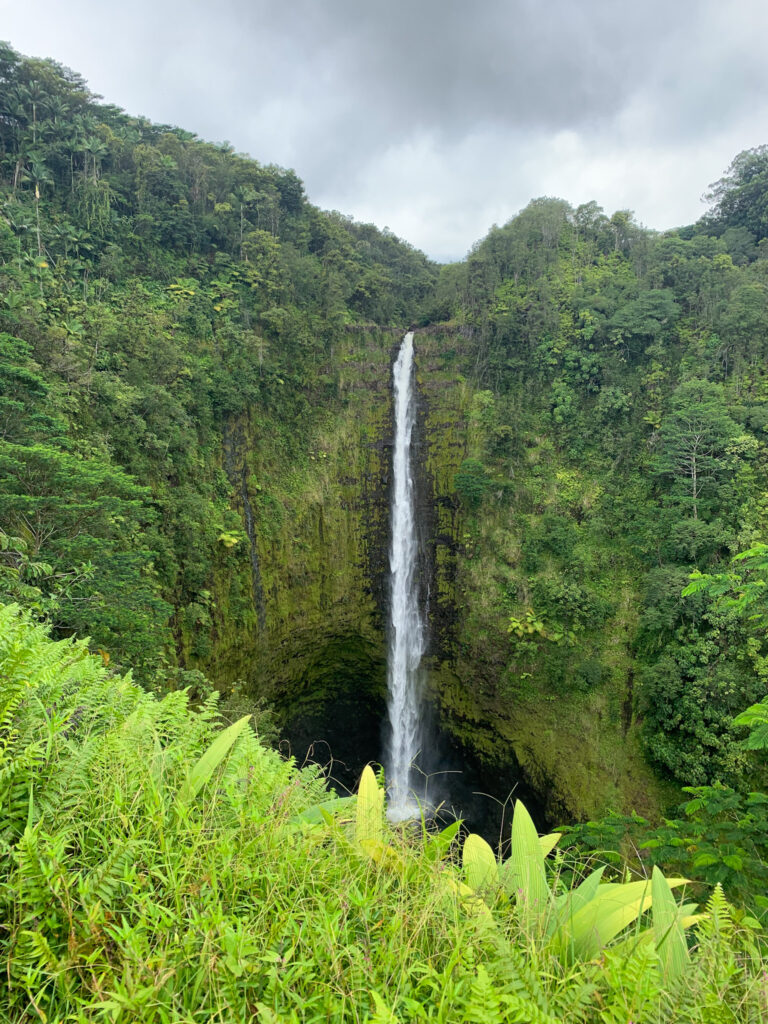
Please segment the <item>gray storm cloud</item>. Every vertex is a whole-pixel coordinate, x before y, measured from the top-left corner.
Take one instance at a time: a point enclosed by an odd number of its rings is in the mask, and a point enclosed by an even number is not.
[[[504,220],[534,195],[557,193],[576,203],[593,197],[608,208],[631,207],[651,226],[664,227],[694,219],[702,211],[697,198],[740,149],[766,142],[768,79],[762,48],[768,35],[768,6],[761,0],[736,0],[727,6],[708,0],[647,0],[642,4],[613,0],[485,0],[471,6],[462,0],[285,0],[222,0],[218,3],[138,0],[130,10],[92,0],[37,0],[34,19],[17,4],[0,0],[0,35],[27,54],[51,56],[85,74],[94,89],[131,112],[184,126],[214,140],[226,139],[258,159],[296,167],[314,201],[389,226],[438,258],[457,258],[496,220]]]

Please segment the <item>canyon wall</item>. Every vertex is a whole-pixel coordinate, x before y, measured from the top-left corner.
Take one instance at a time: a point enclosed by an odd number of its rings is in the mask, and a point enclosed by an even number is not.
[[[216,680],[242,681],[248,694],[264,698],[276,707],[280,723],[303,721],[306,736],[328,707],[341,735],[359,729],[360,742],[375,745],[375,732],[384,708],[391,440],[392,435],[391,366],[400,338],[391,332],[352,332],[334,351],[328,370],[329,399],[304,450],[285,453],[265,423],[254,416],[232,423],[224,440],[223,467],[238,498],[243,540],[223,553],[216,576],[211,651],[200,663]],[[443,729],[511,789],[520,778],[537,791],[549,820],[591,817],[609,807],[654,814],[667,795],[643,760],[631,707],[632,593],[618,585],[618,607],[598,638],[608,667],[604,681],[587,694],[547,688],[545,666],[534,686],[521,685],[511,666],[504,588],[520,557],[514,546],[520,518],[513,491],[492,492],[476,512],[463,507],[455,488],[455,473],[478,451],[483,395],[470,385],[470,345],[460,334],[431,332],[416,332],[417,422],[414,433],[417,499],[427,571],[422,590],[429,617],[428,689]]]

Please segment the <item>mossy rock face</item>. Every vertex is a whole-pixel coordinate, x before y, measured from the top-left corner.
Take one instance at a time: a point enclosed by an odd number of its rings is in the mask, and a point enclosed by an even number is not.
[[[432,335],[419,366],[421,388],[428,407],[427,426],[432,442],[427,458],[434,490],[439,532],[452,541],[437,551],[446,569],[433,591],[445,602],[446,616],[435,623],[440,641],[434,645],[430,686],[443,726],[511,787],[521,778],[539,795],[546,819],[551,822],[595,817],[612,807],[654,816],[677,795],[657,777],[645,761],[632,708],[633,661],[630,652],[637,625],[637,600],[628,553],[605,549],[589,539],[597,601],[605,594],[612,606],[604,618],[570,650],[543,643],[530,666],[515,659],[508,632],[510,612],[519,593],[529,585],[522,559],[527,529],[544,519],[550,503],[580,512],[571,518],[575,544],[580,544],[582,512],[592,504],[597,483],[586,469],[579,472],[565,464],[546,438],[520,434],[503,439],[508,449],[543,452],[541,494],[532,506],[527,476],[522,472],[489,476],[486,494],[477,509],[458,503],[453,489],[458,469],[474,461],[482,466],[500,435],[483,429],[484,410],[494,397],[471,387],[461,337]],[[552,523],[545,521],[545,536],[551,537]]]
[[[621,721],[621,708],[615,706],[615,690],[611,687],[575,701],[564,697],[519,696],[499,696],[492,679],[479,684],[484,666],[460,661],[454,665],[444,663],[433,670],[430,682],[443,727],[457,737],[463,745],[474,752],[480,764],[504,780],[511,790],[519,779],[537,795],[545,821],[553,825],[597,817],[612,807],[654,816],[675,798],[673,787],[666,786],[654,774],[644,759],[636,727],[625,731]]]
[[[384,654],[387,624],[392,417],[391,369],[400,339],[386,332],[351,337],[333,353],[337,374],[337,400],[319,421],[300,455],[283,460],[255,416],[230,424],[225,441],[224,466],[242,515],[244,540],[237,553],[230,552],[217,579],[213,651],[205,667],[222,682],[245,679],[254,692],[274,700],[302,688],[302,680],[311,678],[316,649],[343,637],[354,637]],[[423,553],[421,570],[422,600],[429,613],[432,651],[446,657],[450,653],[455,629],[455,570],[459,510],[452,491],[453,476],[464,455],[464,386],[457,385],[456,373],[442,365],[438,338],[426,337],[417,341],[417,421],[414,432],[415,485]]]
[[[198,662],[221,684],[244,679],[250,692],[273,703],[284,729],[292,722],[297,745],[335,716],[342,731],[357,719],[365,722],[359,742],[376,746],[363,761],[380,755],[373,720],[385,708],[392,415],[391,370],[400,339],[387,331],[348,335],[333,352],[336,397],[316,416],[312,433],[298,450],[284,451],[275,430],[256,412],[229,426],[221,461],[243,520],[243,542],[222,554],[214,585],[210,652]],[[470,372],[468,343],[459,336],[417,333],[415,349],[417,416],[414,431],[414,481],[422,543],[421,600],[429,615],[428,688],[442,727],[511,790],[520,779],[539,795],[548,821],[592,817],[611,807],[654,815],[671,798],[644,762],[631,706],[631,585],[617,586],[621,607],[591,639],[601,657],[584,663],[585,694],[569,690],[545,659],[529,682],[521,681],[509,647],[505,590],[513,584],[521,557],[520,522],[540,516],[525,481],[495,480],[477,512],[462,506],[453,484],[463,462],[484,456],[475,413],[485,396],[467,383]],[[594,482],[560,471],[547,448],[547,486],[587,494]]]
[[[280,703],[286,695],[301,693],[314,678],[318,652],[351,637],[383,659],[388,531],[388,437],[392,430],[388,375],[392,337],[383,334],[348,337],[334,354],[336,401],[315,418],[313,430],[297,451],[285,452],[270,433],[269,425],[255,415],[230,425],[225,468],[242,516],[246,538],[239,553],[239,569],[227,564],[217,581],[217,611],[214,652],[206,667],[222,683],[243,678],[254,693]],[[233,617],[233,591],[251,596]],[[252,537],[248,529],[249,515],[253,522]]]

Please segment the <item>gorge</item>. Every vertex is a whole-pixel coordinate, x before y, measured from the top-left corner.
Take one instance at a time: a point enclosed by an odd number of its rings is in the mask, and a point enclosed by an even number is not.
[[[471,739],[457,737],[440,712],[440,690],[429,682],[452,655],[458,615],[454,597],[460,509],[452,494],[452,479],[466,451],[466,431],[453,372],[440,358],[441,344],[431,333],[416,330],[394,345],[389,332],[372,332],[366,341],[369,379],[361,363],[349,364],[358,401],[351,401],[349,411],[357,425],[375,410],[380,417],[378,435],[361,432],[358,452],[345,444],[335,455],[345,463],[345,487],[359,486],[357,493],[345,489],[339,508],[348,518],[342,533],[353,542],[348,557],[364,572],[356,584],[349,581],[350,566],[338,561],[338,535],[330,532],[327,513],[323,510],[319,579],[324,582],[331,561],[344,582],[336,598],[316,609],[312,603],[313,573],[302,571],[302,600],[296,616],[310,616],[312,637],[310,661],[294,643],[301,621],[290,624],[290,638],[274,642],[284,653],[284,664],[257,671],[253,685],[262,687],[266,674],[290,697],[276,700],[283,722],[283,752],[321,764],[341,792],[353,790],[365,763],[385,764],[390,788],[389,818],[410,818],[419,805],[438,808],[440,817],[460,816],[489,838],[498,837],[513,796],[521,797],[543,823],[551,812],[524,779],[513,754],[506,756],[502,773],[474,753]],[[361,482],[355,478],[353,466],[364,465]],[[338,614],[344,635],[332,634]],[[360,587],[349,602],[349,587]]]
[[[520,781],[539,796],[547,821],[585,820],[615,809],[658,817],[688,785],[746,785],[753,768],[732,718],[764,692],[763,641],[754,624],[733,620],[706,595],[681,596],[692,571],[716,572],[765,533],[767,266],[759,209],[765,149],[737,157],[710,213],[694,225],[661,234],[641,229],[624,210],[609,217],[595,204],[540,198],[477,243],[464,261],[439,267],[390,232],[312,206],[297,175],[102,104],[75,74],[3,48],[2,93],[22,97],[1,119],[0,284],[2,596],[49,620],[58,637],[85,636],[113,669],[130,666],[142,684],[161,693],[185,689],[200,703],[217,689],[227,715],[267,707],[263,730],[302,760],[312,742],[327,743],[355,781],[362,760],[386,760],[379,726],[386,716],[393,414],[391,379],[405,325],[416,326],[411,453],[425,631],[424,696],[449,752],[498,783],[500,800]],[[24,99],[44,71],[41,99]]]
[[[766,1018],[768,823],[768,146],[740,154],[710,194],[710,210],[695,224],[660,233],[638,226],[630,212],[540,197],[477,242],[462,261],[439,266],[388,230],[312,205],[297,174],[102,103],[75,71],[0,46],[0,942],[3,1020],[142,1022],[506,1022],[755,1021]]]

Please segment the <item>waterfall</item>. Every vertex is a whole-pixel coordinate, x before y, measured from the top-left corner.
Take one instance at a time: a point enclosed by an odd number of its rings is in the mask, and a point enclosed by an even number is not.
[[[393,490],[391,514],[389,651],[388,656],[388,712],[391,732],[386,769],[389,793],[388,814],[391,820],[404,820],[419,814],[419,808],[413,794],[412,767],[420,746],[420,713],[421,693],[419,667],[425,646],[425,631],[419,608],[418,563],[418,547],[410,446],[414,418],[413,373],[413,332],[404,336],[393,372],[395,434],[393,450]]]

